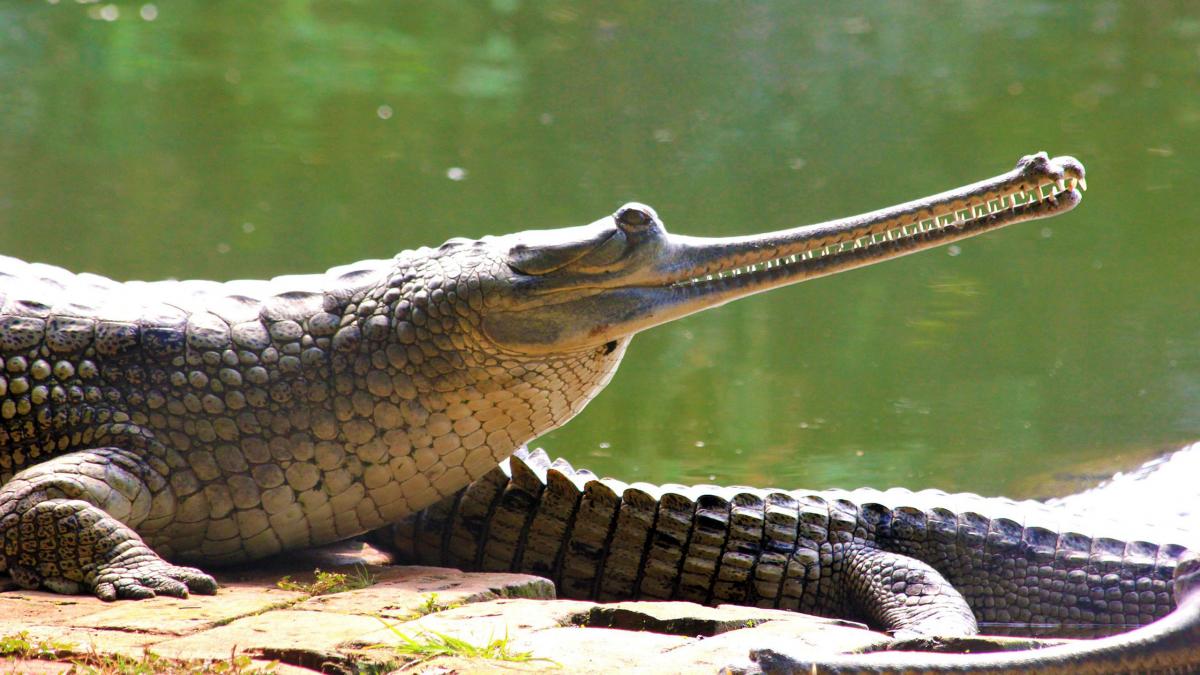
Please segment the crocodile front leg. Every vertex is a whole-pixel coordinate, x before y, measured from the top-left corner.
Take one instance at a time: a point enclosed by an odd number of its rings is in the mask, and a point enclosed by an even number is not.
[[[60,593],[77,593],[86,588],[103,600],[151,598],[158,594],[186,598],[189,591],[206,594],[216,593],[215,579],[196,569],[169,564],[152,550],[135,530],[153,531],[172,521],[175,500],[165,477],[137,455],[112,446],[69,453],[21,471],[0,489],[0,571],[7,571],[18,585],[29,589],[43,588]]]

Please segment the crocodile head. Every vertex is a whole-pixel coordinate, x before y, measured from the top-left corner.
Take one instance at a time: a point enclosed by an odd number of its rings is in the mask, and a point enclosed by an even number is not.
[[[1079,203],[1086,185],[1082,163],[1069,156],[1052,158],[1040,153],[1023,157],[1011,172],[940,194],[845,219],[762,234],[722,238],[704,238],[669,234],[653,208],[637,203],[626,204],[613,215],[584,226],[483,238],[479,244],[504,261],[502,275],[484,281],[489,285],[503,285],[503,292],[483,292],[488,304],[480,326],[488,339],[508,351],[529,355],[576,352],[606,346],[610,353],[639,331],[755,293],[927,249],[1018,222],[1055,215],[1069,210]]]
[[[487,471],[521,445],[570,420],[610,381],[632,336],[642,330],[761,291],[898,256],[1017,222],[1062,213],[1080,202],[1084,171],[1076,159],[1039,154],[1022,159],[1014,171],[952,191],[848,219],[758,235],[710,239],[669,234],[651,207],[629,203],[613,215],[584,226],[447,242],[438,248],[400,253],[385,282],[370,289],[369,298],[351,305],[361,323],[346,325],[334,335],[335,369],[353,359],[353,371],[371,379],[379,392],[405,401],[386,418],[407,430],[383,439],[391,455],[420,454],[417,469],[423,470],[444,456],[450,469],[429,479],[442,496]],[[405,503],[413,509],[429,503],[435,493],[412,490]],[[360,404],[353,396],[339,404],[350,415]],[[344,378],[342,394],[352,393],[353,378]],[[367,268],[371,279],[378,269],[373,261]],[[360,396],[364,413],[370,399]]]

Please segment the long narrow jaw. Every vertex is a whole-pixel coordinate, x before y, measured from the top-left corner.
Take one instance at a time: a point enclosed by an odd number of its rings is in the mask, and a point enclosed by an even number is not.
[[[760,292],[950,243],[1018,222],[1053,216],[1073,209],[1081,200],[1086,185],[1082,163],[1071,157],[1048,158],[1044,152],[1022,158],[1011,172],[945,192],[854,217],[764,234],[723,238],[702,238],[668,234],[651,208],[636,204],[626,205],[612,217],[585,227],[556,231],[542,256],[536,232],[514,235],[510,266],[520,275],[523,269],[537,269],[523,277],[525,297],[512,307],[485,319],[485,329],[498,343],[525,351],[542,352],[599,345],[672,320]]]
[[[1070,156],[1048,159],[1044,152],[1023,158],[1013,171],[947,192],[849,218],[762,235],[717,239],[670,237],[675,257],[692,261],[692,266],[669,284],[687,297],[676,305],[686,314],[765,290],[886,260],[956,241],[1019,222],[1056,215],[1071,210],[1080,202],[1086,186],[1083,165]]]

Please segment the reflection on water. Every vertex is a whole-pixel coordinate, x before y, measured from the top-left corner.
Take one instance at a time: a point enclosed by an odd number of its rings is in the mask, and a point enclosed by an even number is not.
[[[427,5],[301,1],[285,3],[77,3],[65,1],[0,5],[0,252],[122,278],[263,276],[308,271],[461,236],[585,223],[634,198],[655,205],[673,231],[712,235],[774,229],[864,211],[998,173],[1034,149],[1079,156],[1088,166],[1091,190],[1081,208],[1062,218],[1013,228],[931,253],[753,298],[639,336],[613,384],[581,417],[542,441],[550,451],[622,478],[818,486],[873,484],[1031,494],[1063,468],[1112,457],[1132,464],[1162,446],[1200,436],[1200,315],[1195,288],[1200,247],[1192,150],[1200,146],[1200,23],[1188,7],[1128,2],[829,6],[823,3],[494,2]]]

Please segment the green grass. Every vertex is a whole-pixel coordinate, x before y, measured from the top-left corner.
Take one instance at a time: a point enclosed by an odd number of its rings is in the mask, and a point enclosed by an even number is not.
[[[383,647],[392,649],[396,654],[421,662],[443,656],[513,662],[545,661],[557,665],[557,663],[549,659],[533,656],[532,651],[515,652],[510,647],[510,641],[507,631],[503,638],[492,639],[482,646],[473,644],[463,639],[430,630],[424,630],[415,637],[411,637],[398,629],[395,624],[382,623],[402,642],[397,645],[373,645],[377,648]]]
[[[231,655],[228,660],[197,661],[187,661],[164,658],[147,651],[139,658],[112,654],[102,655],[94,652],[78,659],[73,659],[68,675],[252,675],[272,673],[276,664],[272,662],[264,667],[251,668],[251,658],[247,655]]]
[[[282,590],[300,592],[312,596],[317,596],[342,592],[364,588],[374,585],[377,580],[364,565],[356,565],[353,573],[326,572],[319,569],[314,569],[314,581],[310,583],[297,582],[286,576],[279,580],[276,585]]]
[[[384,662],[357,662],[353,664],[357,675],[386,675],[394,672],[402,668],[403,664],[395,661],[386,661]]]
[[[415,618],[462,606],[462,603],[439,604],[438,599],[438,593],[430,593],[420,605],[418,605],[415,611]]]
[[[4,670],[2,659],[33,659],[59,661],[69,663],[70,667],[66,672],[70,675],[246,675],[274,672],[274,663],[262,667],[250,668],[252,660],[249,656],[232,654],[228,660],[188,661],[164,658],[145,650],[140,658],[94,652],[80,654],[74,645],[61,641],[32,639],[26,631],[0,637],[0,670]]]
[[[51,640],[33,640],[25,630],[11,635],[0,637],[0,657],[10,657],[24,659],[44,659],[51,660],[59,658],[72,652],[75,648],[73,644]]]

